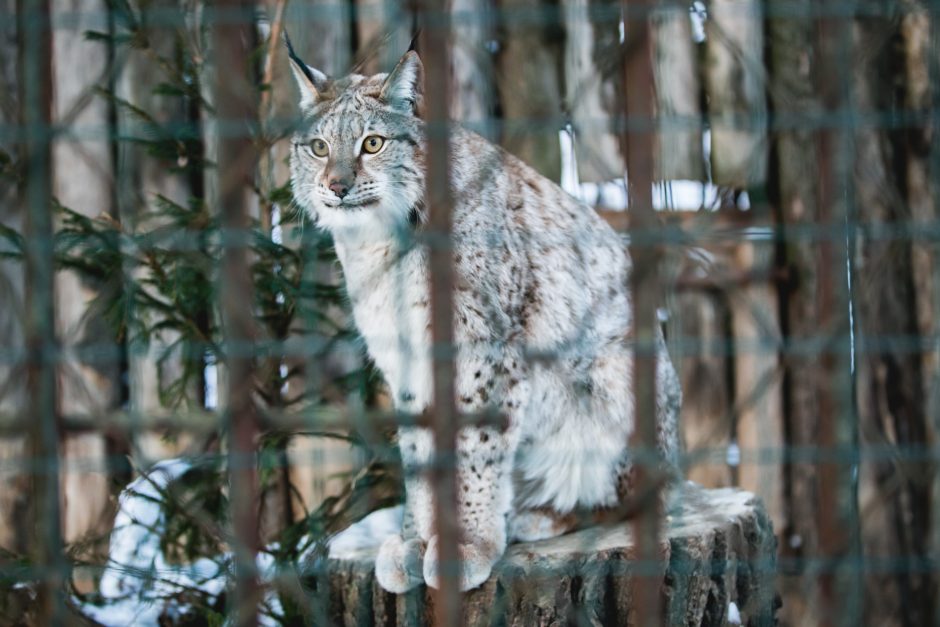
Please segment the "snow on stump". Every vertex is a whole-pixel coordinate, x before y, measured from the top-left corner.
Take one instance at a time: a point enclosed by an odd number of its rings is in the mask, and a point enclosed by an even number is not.
[[[511,545],[487,583],[463,596],[465,625],[634,625],[635,617],[630,596],[630,578],[639,574],[661,577],[664,625],[773,625],[776,605],[773,577],[775,566],[776,541],[768,515],[759,499],[747,492],[731,488],[708,490],[689,484],[675,490],[669,500],[661,562],[642,566],[635,562],[635,548],[630,524],[590,528],[549,540]],[[321,606],[332,625],[431,625],[434,615],[432,596],[424,585],[404,595],[394,595],[379,588],[372,573],[376,549],[364,549],[340,559],[329,559],[324,573],[307,577],[305,582],[311,595],[325,602]]]

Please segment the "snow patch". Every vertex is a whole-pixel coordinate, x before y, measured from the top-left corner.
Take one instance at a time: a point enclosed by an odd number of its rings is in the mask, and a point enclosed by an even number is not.
[[[360,551],[378,548],[385,539],[400,532],[403,518],[403,506],[396,506],[375,511],[343,531],[333,536],[328,543],[330,557],[337,559],[349,559]]]
[[[161,615],[180,619],[189,608],[183,603],[167,602],[173,597],[187,590],[201,592],[211,599],[219,596],[232,579],[232,555],[227,553],[218,556],[201,558],[189,564],[167,563],[160,546],[160,541],[165,532],[166,522],[162,507],[163,495],[168,487],[194,466],[188,460],[173,459],[160,462],[129,484],[119,497],[119,507],[110,541],[108,561],[99,584],[102,603],[75,599],[85,615],[108,627],[125,627],[129,625],[157,625]],[[400,532],[404,507],[398,506],[375,511],[330,539],[328,545],[330,558],[346,558],[364,550],[375,550],[389,536]],[[277,577],[277,566],[272,555],[279,549],[275,543],[255,557],[261,584],[271,583]],[[279,625],[273,615],[280,615],[283,610],[276,595],[268,588],[263,601],[267,612],[259,612],[259,625]],[[299,557],[298,563],[304,563],[312,554],[313,542],[311,548]],[[299,544],[307,544],[310,538],[304,537]]]
[[[157,625],[161,614],[180,619],[188,608],[183,604],[168,604],[167,599],[187,590],[196,590],[210,597],[216,597],[224,591],[229,577],[227,570],[232,561],[230,555],[198,559],[188,564],[167,563],[159,545],[165,529],[165,519],[161,505],[165,488],[193,467],[187,460],[172,459],[158,463],[128,485],[119,497],[119,507],[110,541],[108,562],[103,573],[99,588],[104,604],[98,605],[88,601],[77,600],[84,614],[106,626],[123,627],[127,625]],[[277,573],[273,558],[268,552],[256,555],[256,565],[262,581],[271,581]],[[264,600],[272,613],[281,613],[281,607],[276,595],[268,594]],[[262,614],[258,617],[260,625],[277,625],[273,618]]]

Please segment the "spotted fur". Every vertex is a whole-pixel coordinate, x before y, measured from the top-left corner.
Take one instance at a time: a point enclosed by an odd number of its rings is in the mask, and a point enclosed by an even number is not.
[[[512,535],[529,541],[569,530],[573,512],[614,507],[629,485],[631,457],[625,446],[634,428],[633,401],[630,390],[632,355],[625,341],[631,329],[631,306],[627,288],[631,264],[620,239],[598,215],[517,159],[472,132],[452,128],[451,183],[454,201],[456,382],[458,409],[469,412],[496,407],[509,417],[508,429],[464,428],[457,438],[457,465],[463,589],[483,583]],[[415,236],[428,220],[424,203],[426,163],[422,65],[415,52],[407,53],[392,74],[329,79],[317,71],[295,64],[304,120],[292,143],[291,170],[295,198],[333,237],[358,327],[400,410],[419,412],[432,403],[428,256]],[[414,525],[382,546],[375,566],[380,585],[399,593],[424,581],[436,586],[438,569],[430,488],[420,472],[432,453],[431,433],[420,428],[401,428],[398,437],[406,472],[407,510]],[[657,376],[659,443],[662,453],[671,461],[676,449],[676,419],[680,398],[678,382],[661,340]],[[374,134],[386,140],[374,155],[363,152],[363,141]],[[317,138],[329,144],[329,155],[317,157],[311,147]]]

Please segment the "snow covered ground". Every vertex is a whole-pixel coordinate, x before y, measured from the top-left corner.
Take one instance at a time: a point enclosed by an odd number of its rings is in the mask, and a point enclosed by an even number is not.
[[[127,486],[119,499],[119,507],[110,541],[109,558],[100,583],[101,604],[76,599],[77,605],[91,618],[104,625],[117,627],[157,625],[161,614],[180,617],[190,608],[184,604],[168,605],[166,600],[186,591],[198,591],[210,598],[217,598],[225,589],[230,577],[231,555],[225,554],[184,564],[168,563],[159,546],[166,526],[161,500],[167,486],[193,467],[187,460],[172,459],[158,463]],[[400,530],[402,514],[401,506],[374,512],[331,539],[328,545],[330,557],[343,558],[363,549],[376,548],[386,537]],[[276,566],[269,552],[257,554],[256,563],[262,582],[270,582],[276,575]],[[268,594],[264,601],[271,614],[279,614],[282,608],[275,594]],[[259,623],[263,625],[278,625],[276,618],[262,614]]]

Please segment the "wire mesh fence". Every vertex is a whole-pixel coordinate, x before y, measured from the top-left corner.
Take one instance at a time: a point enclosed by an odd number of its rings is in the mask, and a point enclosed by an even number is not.
[[[506,0],[405,3],[389,1],[1,0],[0,19],[0,616],[5,624],[199,624],[466,623],[667,624],[932,624],[940,620],[936,606],[940,312],[940,153],[936,146],[940,49],[937,3],[716,0],[706,3]],[[536,471],[524,452],[534,439],[545,445],[541,481],[575,486],[577,506],[555,508],[545,520],[572,534],[501,551]],[[371,567],[383,538],[416,530],[423,557],[416,589],[394,596],[377,583]],[[662,364],[673,363],[681,386],[679,481],[663,480]],[[484,550],[467,525],[477,507],[496,512],[498,549],[473,587],[464,581]],[[616,345],[630,352],[619,378],[590,378],[607,358],[598,341],[622,310],[627,322]],[[629,488],[591,502],[611,456],[626,463]],[[597,415],[621,406],[630,428],[606,430]],[[506,438],[505,460],[473,455]],[[630,256],[600,256],[609,233]],[[567,336],[538,316],[571,320]],[[470,475],[495,503],[474,501]],[[596,284],[611,292],[586,303]]]

